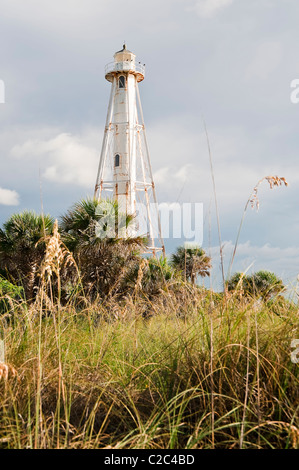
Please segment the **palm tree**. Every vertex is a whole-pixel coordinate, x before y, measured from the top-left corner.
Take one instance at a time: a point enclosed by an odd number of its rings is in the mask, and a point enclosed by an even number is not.
[[[73,253],[81,273],[82,280],[88,294],[93,298],[98,294],[104,296],[118,289],[124,276],[138,256],[145,243],[145,239],[141,237],[130,237],[122,238],[123,232],[128,229],[134,218],[132,215],[125,215],[120,213],[117,201],[100,201],[95,198],[88,198],[75,203],[61,219],[62,238],[65,244]]]
[[[252,288],[252,292],[256,295],[261,297],[264,301],[268,301],[276,295],[281,293],[285,288],[281,279],[278,278],[274,273],[267,271],[259,271],[252,275],[251,278]]]
[[[23,286],[27,300],[32,300],[34,297],[34,292],[38,282],[38,271],[45,253],[45,244],[43,240],[53,231],[54,219],[48,215],[39,215],[32,211],[25,211],[21,213],[12,215],[0,231],[0,263],[2,272],[6,277],[19,285]]]
[[[249,297],[261,298],[262,300],[267,301],[274,297],[276,295],[282,293],[285,288],[281,279],[278,278],[274,273],[267,271],[260,271],[249,275],[245,275],[242,273],[235,273],[227,282],[227,287],[228,291],[235,291],[239,287],[241,288],[244,296]]]
[[[249,287],[248,278],[245,274],[240,272],[235,272],[226,282],[226,286],[227,290],[231,292],[234,291],[239,288],[244,292],[248,292]]]
[[[173,267],[182,272],[183,272],[186,280],[190,280],[192,284],[195,284],[197,276],[205,277],[210,275],[211,265],[211,258],[207,256],[204,250],[201,247],[189,248],[181,246],[177,248],[176,253],[172,255],[171,259],[171,263]]]

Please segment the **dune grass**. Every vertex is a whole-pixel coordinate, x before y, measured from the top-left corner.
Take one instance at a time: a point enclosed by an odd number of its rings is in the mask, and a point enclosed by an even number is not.
[[[299,448],[298,409],[299,405],[298,364],[291,362],[291,341],[298,336],[298,307],[287,302],[275,307],[275,302],[269,307],[264,303],[238,301],[233,295],[230,299],[212,299],[208,291],[182,285],[186,298],[182,304],[168,291],[163,291],[150,305],[149,314],[144,319],[141,295],[136,295],[117,302],[112,300],[104,305],[88,304],[79,310],[73,303],[65,306],[53,305],[51,312],[40,306],[14,302],[7,314],[0,317],[0,326],[5,340],[7,369],[0,382],[0,448],[132,448],[136,449],[265,448]]]

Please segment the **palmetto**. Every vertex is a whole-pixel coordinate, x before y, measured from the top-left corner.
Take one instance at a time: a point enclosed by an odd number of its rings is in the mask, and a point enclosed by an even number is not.
[[[251,297],[260,298],[263,300],[267,301],[278,294],[282,293],[285,288],[281,279],[278,278],[275,274],[268,271],[258,271],[258,272],[248,275],[238,272],[231,276],[227,283],[228,291],[236,291],[239,289],[245,297]]]
[[[202,248],[198,247],[192,248],[186,248],[182,246],[177,248],[176,253],[173,254],[171,258],[171,263],[173,267],[180,271],[184,273],[186,280],[190,280],[192,284],[196,284],[195,283],[197,276],[205,277],[210,275],[211,265],[211,258],[207,256],[205,252]]]
[[[121,282],[145,244],[145,239],[141,237],[121,237],[122,232],[127,229],[134,220],[134,216],[129,214],[125,215],[120,212],[117,201],[100,201],[95,198],[87,198],[75,203],[61,219],[61,228],[63,240],[66,245],[73,253],[80,270],[83,283],[87,292],[93,297],[98,294],[104,296],[118,289]]]
[[[27,300],[33,300],[35,291],[39,281],[39,269],[45,253],[45,245],[44,241],[47,236],[51,234],[54,223],[54,219],[48,215],[39,215],[32,211],[25,211],[21,213],[12,215],[0,230],[0,264],[2,272],[6,274],[13,282],[23,286]]]

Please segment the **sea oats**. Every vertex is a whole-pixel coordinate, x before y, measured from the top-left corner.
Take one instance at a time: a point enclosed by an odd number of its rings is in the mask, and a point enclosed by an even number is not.
[[[17,374],[16,370],[10,365],[7,364],[3,362],[0,362],[0,381],[2,378],[6,381],[8,379],[9,375],[16,376]]]
[[[245,205],[237,236],[234,248],[229,266],[228,271],[228,277],[229,277],[235,256],[238,243],[241,230],[247,209],[249,204],[251,205],[251,208],[256,208],[257,212],[259,210],[260,202],[259,204],[258,191],[259,187],[265,179],[269,184],[271,190],[276,186],[278,187],[283,185],[288,186],[288,184],[285,177],[274,176],[270,176],[266,176],[259,180],[252,192]]]
[[[252,193],[246,205],[246,209],[249,202],[252,208],[254,208],[255,207],[258,211],[259,207],[258,190],[261,183],[265,180],[269,183],[270,189],[273,189],[275,186],[278,187],[283,185],[288,186],[288,184],[285,178],[284,177],[272,176],[266,176],[260,180],[254,188]]]
[[[46,243],[46,251],[41,271],[41,275],[44,280],[45,277],[48,282],[51,278],[54,272],[58,277],[63,263],[65,266],[70,265],[75,265],[75,262],[71,253],[70,253],[62,242],[60,236],[58,229],[58,223],[56,219],[55,221],[53,231],[53,235],[49,237]]]

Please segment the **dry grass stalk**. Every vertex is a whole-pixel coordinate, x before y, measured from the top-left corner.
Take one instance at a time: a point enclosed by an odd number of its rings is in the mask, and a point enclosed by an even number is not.
[[[278,187],[283,185],[288,186],[288,184],[285,178],[284,177],[272,176],[266,176],[260,180],[254,188],[252,193],[246,205],[246,209],[249,202],[250,203],[252,208],[256,207],[257,211],[259,208],[258,189],[261,183],[266,180],[269,184],[271,190],[275,187]]]
[[[135,290],[137,293],[138,289],[142,289],[142,280],[144,276],[144,270],[147,266],[148,268],[148,262],[146,259],[142,259],[139,265],[138,273],[137,278],[135,285]]]
[[[44,260],[41,269],[41,273],[42,279],[48,280],[49,282],[54,272],[58,278],[59,277],[61,268],[64,263],[64,266],[71,265],[75,265],[74,259],[72,255],[62,242],[60,236],[58,229],[58,222],[59,221],[55,220],[53,231],[53,235],[48,238],[46,246],[46,251]]]
[[[246,203],[243,213],[238,232],[233,252],[228,271],[228,279],[230,276],[231,270],[235,256],[238,243],[241,230],[247,209],[249,204],[250,204],[252,208],[256,207],[257,211],[259,208],[258,189],[262,182],[266,180],[269,184],[271,189],[284,185],[284,186],[288,186],[287,180],[283,177],[275,176],[266,176],[259,180],[254,189]]]
[[[17,374],[16,370],[12,366],[7,364],[3,362],[0,362],[0,380],[3,378],[5,382],[8,378],[9,374],[10,374],[15,377]]]
[[[299,430],[296,426],[292,425],[290,427],[290,431],[292,442],[293,449],[298,449],[299,447]]]

